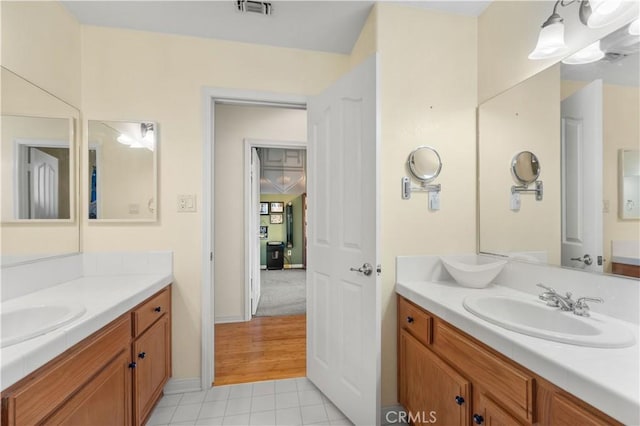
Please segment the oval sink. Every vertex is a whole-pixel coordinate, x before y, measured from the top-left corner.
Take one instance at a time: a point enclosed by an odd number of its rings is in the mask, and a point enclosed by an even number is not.
[[[608,348],[615,348],[631,346],[635,343],[635,339],[631,331],[615,321],[608,321],[601,316],[593,317],[579,317],[570,312],[566,312],[556,308],[550,307],[534,299],[530,299],[502,296],[477,295],[466,297],[463,302],[465,309],[484,320],[513,331],[543,339],[582,346]]]
[[[10,346],[15,344],[41,335],[59,328],[81,316],[86,312],[85,307],[77,304],[45,304],[33,306],[14,308],[2,309],[1,318],[1,342],[0,347]]]

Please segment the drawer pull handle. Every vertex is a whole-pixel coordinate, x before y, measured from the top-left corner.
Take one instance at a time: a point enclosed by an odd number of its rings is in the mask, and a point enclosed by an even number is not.
[[[464,404],[465,400],[462,396],[456,396],[455,398],[455,402],[459,405],[460,405]]]
[[[133,362],[129,363],[129,368],[131,368],[132,369],[137,367],[137,363],[136,362]]]
[[[140,352],[138,355],[139,358],[144,359],[146,356],[146,352]]]
[[[410,324],[414,322],[414,318],[410,316],[409,315],[406,319],[407,323],[408,323]]]
[[[154,311],[157,312],[161,312],[162,309],[161,306],[158,306],[154,308]]]
[[[474,423],[478,424],[482,424],[484,421],[484,420],[483,416],[479,415],[480,414],[475,414],[474,413],[473,418]]]

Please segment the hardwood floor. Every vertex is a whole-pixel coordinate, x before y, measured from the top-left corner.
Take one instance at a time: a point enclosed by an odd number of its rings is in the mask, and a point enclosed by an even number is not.
[[[223,385],[306,376],[306,315],[290,315],[292,316],[258,317],[248,322],[221,324],[215,325],[215,386]]]

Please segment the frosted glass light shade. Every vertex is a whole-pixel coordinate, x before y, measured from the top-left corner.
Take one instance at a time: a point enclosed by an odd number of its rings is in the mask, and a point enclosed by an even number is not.
[[[619,17],[629,8],[633,6],[634,1],[622,0],[589,0],[589,4],[591,8],[591,14],[588,19],[587,22],[588,27],[593,28],[599,28],[607,25]]]
[[[564,41],[564,24],[561,22],[557,22],[543,27],[540,31],[537,44],[534,50],[528,56],[529,59],[544,59],[558,56],[563,54],[567,48]]]
[[[629,26],[628,30],[631,35],[640,35],[640,18],[639,18],[635,20],[629,25]]]
[[[600,42],[599,40],[584,48],[572,55],[566,58],[561,62],[572,65],[583,64],[591,63],[602,59],[605,55],[600,46]]]

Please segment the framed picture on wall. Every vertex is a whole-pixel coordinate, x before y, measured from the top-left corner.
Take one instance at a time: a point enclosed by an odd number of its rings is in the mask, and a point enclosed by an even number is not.
[[[260,239],[267,239],[268,237],[268,226],[261,226],[259,227],[260,231]]]
[[[284,211],[284,203],[282,202],[271,202],[270,205],[270,212],[273,213],[283,213]]]
[[[268,215],[269,213],[269,203],[267,202],[260,202],[260,215]]]
[[[282,224],[283,222],[283,215],[281,214],[271,214],[270,217],[270,223],[273,224]]]

